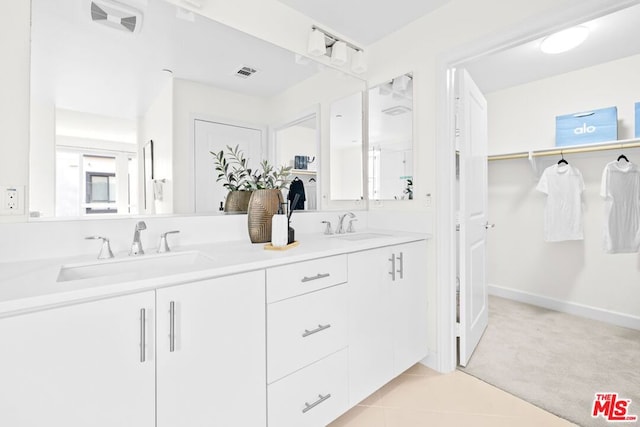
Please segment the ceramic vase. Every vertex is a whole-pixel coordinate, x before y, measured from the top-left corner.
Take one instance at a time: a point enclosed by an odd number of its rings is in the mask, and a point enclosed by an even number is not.
[[[224,208],[224,212],[235,213],[246,213],[248,210],[249,201],[251,197],[252,191],[230,191],[227,196],[225,201]]]
[[[273,215],[277,213],[279,205],[284,202],[280,189],[262,189],[253,191],[248,206],[248,230],[250,239],[252,243],[265,243],[271,241],[271,227]]]

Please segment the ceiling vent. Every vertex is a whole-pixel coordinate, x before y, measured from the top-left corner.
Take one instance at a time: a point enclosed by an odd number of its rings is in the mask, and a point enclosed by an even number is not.
[[[254,68],[247,66],[242,66],[241,68],[236,71],[235,75],[238,77],[246,79],[256,73],[258,70]]]
[[[94,22],[101,25],[128,33],[139,33],[142,22],[142,12],[136,9],[118,2],[109,0],[91,0],[91,17]]]
[[[392,116],[396,116],[401,115],[407,113],[411,111],[411,108],[405,106],[399,105],[382,110],[382,113]]]

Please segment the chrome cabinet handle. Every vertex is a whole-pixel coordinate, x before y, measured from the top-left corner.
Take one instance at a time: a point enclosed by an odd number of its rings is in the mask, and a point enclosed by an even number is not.
[[[146,311],[143,307],[140,311],[140,363],[144,363],[146,359]]]
[[[395,254],[392,254],[391,258],[387,259],[390,261],[391,261],[391,271],[388,273],[392,276],[392,280],[395,281],[396,278],[395,273],[396,275],[395,260]]]
[[[398,255],[399,265],[399,269],[397,270],[397,274],[398,272],[400,276],[400,279],[403,279],[403,252],[400,252],[399,257]]]
[[[303,338],[309,336],[327,329],[331,327],[331,324],[324,325],[320,325],[320,323],[317,328],[310,331],[310,330],[305,329],[304,333],[302,335]]]
[[[311,281],[320,279],[325,278],[330,276],[330,273],[319,273],[316,275],[311,277],[305,276],[301,279],[302,284],[303,283]]]
[[[306,408],[302,409],[302,413],[305,413],[322,403],[331,397],[331,394],[326,394],[328,395],[322,396],[320,393],[318,396],[318,400],[317,400],[312,403],[305,402],[305,407]]]
[[[175,349],[175,302],[171,300],[170,305],[169,312],[170,318],[169,341],[169,351],[174,353]]]

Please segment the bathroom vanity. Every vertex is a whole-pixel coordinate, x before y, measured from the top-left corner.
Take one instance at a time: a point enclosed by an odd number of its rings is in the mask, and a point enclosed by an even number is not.
[[[406,369],[427,356],[426,234],[387,232],[305,237],[298,248],[288,251],[268,251],[244,241],[195,246],[167,254],[145,255],[134,260],[96,262],[81,258],[32,261],[0,266],[10,273],[0,283],[0,424],[18,427],[50,425],[110,427],[115,426],[191,426],[202,425],[293,427],[326,425]],[[144,261],[142,272],[126,264]],[[106,265],[121,262],[118,267]]]

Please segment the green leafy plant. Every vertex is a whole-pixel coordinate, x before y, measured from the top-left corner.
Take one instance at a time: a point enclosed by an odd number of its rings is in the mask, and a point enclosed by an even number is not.
[[[287,167],[281,166],[277,169],[270,164],[267,160],[263,160],[260,164],[261,171],[256,171],[250,176],[249,185],[252,190],[265,189],[287,189],[291,180],[291,167]]]
[[[237,144],[236,147],[226,146],[226,154],[224,149],[219,152],[210,152],[214,157],[215,165],[215,169],[218,175],[216,182],[223,181],[223,186],[230,191],[248,191],[262,189],[287,189],[291,179],[290,175],[291,167],[286,167],[282,166],[277,169],[266,160],[261,161],[259,170],[253,170],[247,167],[248,160]]]
[[[251,179],[251,169],[247,167],[247,160],[242,152],[239,148],[239,144],[234,147],[226,146],[227,153],[223,150],[216,152],[209,152],[214,156],[215,168],[217,175],[217,182],[223,181],[222,185],[230,191],[246,191],[251,190],[249,183]]]

